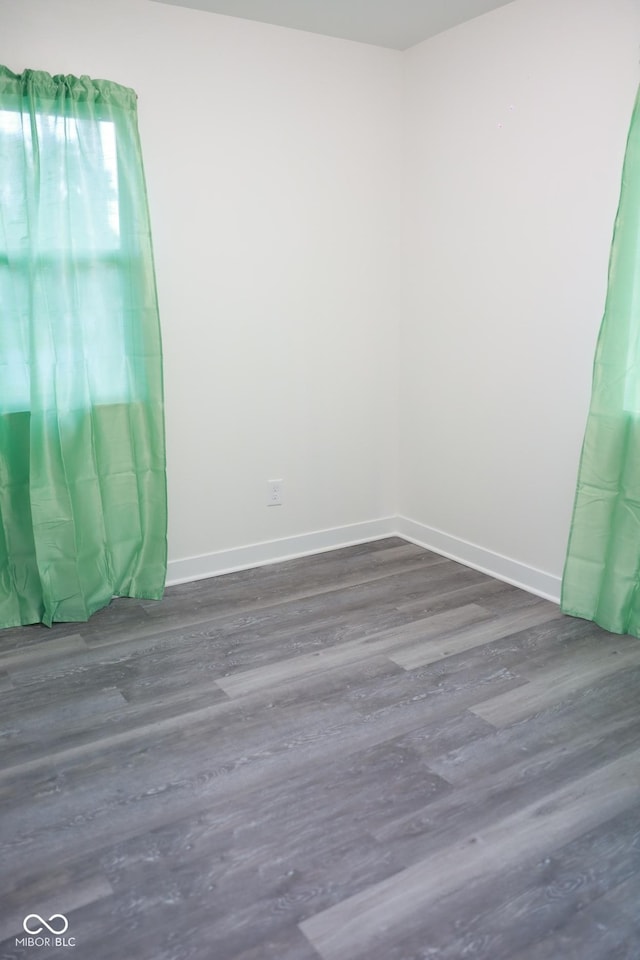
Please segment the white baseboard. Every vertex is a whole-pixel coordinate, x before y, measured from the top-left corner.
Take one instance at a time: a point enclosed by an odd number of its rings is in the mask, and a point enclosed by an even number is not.
[[[392,536],[396,536],[556,603],[560,600],[561,578],[402,516],[393,516],[220,551],[204,555],[168,561],[167,586],[206,578],[368,542]]]
[[[393,536],[396,531],[396,517],[389,517],[376,520],[359,523],[220,551],[204,555],[168,561],[167,586],[216,576],[228,573],[332,550]]]
[[[399,515],[396,519],[396,534],[411,542],[468,566],[556,603],[560,603],[561,578],[469,542]]]

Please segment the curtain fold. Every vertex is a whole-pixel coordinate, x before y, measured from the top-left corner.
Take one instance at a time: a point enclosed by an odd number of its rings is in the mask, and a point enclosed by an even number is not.
[[[562,586],[561,608],[565,613],[594,621],[609,631],[640,636],[640,90],[634,108],[626,148],[619,205],[615,223],[609,267],[607,298],[594,361],[592,394],[580,463],[575,501]]]
[[[160,599],[165,583],[167,513],[161,340],[147,199],[137,122],[137,100],[133,90],[108,81],[27,71],[18,75],[0,66],[0,450],[0,626],[84,620],[116,595]]]

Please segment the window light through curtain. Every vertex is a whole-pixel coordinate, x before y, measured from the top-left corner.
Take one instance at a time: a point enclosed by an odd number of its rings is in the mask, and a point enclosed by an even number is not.
[[[640,636],[640,91],[636,98],[626,148],[619,205],[615,223],[610,259],[606,303],[595,355],[591,401],[582,451],[562,588],[562,608],[565,613],[592,620],[610,631]]]
[[[166,491],[161,344],[146,192],[138,132],[136,95],[132,90],[110,82],[27,70],[19,76],[0,66],[0,450],[0,625],[85,619],[116,595],[156,598],[162,595],[166,570]]]

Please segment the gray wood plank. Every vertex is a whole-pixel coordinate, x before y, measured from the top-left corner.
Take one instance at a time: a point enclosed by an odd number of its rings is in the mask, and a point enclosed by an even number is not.
[[[636,881],[634,908],[637,912],[637,873],[639,857],[640,809],[633,809],[619,815],[556,850],[550,855],[536,861],[524,861],[506,869],[489,884],[483,881],[465,885],[440,901],[435,913],[417,914],[404,924],[402,931],[387,948],[387,960],[395,960],[429,950],[440,960],[458,960],[462,957],[478,960],[511,960],[519,952],[530,948],[601,898],[609,901],[609,895]]]
[[[395,647],[387,654],[391,659],[408,670],[427,665],[487,643],[491,643],[525,629],[559,619],[561,615],[558,610],[549,610],[547,603],[504,613],[483,623],[467,625],[456,625],[458,629],[417,645]]]
[[[640,667],[640,643],[634,638],[616,638],[614,643],[604,643],[594,651],[588,660],[583,658],[577,670],[575,657],[569,657],[565,663],[556,662],[537,670],[533,668],[520,672],[524,677],[528,673],[529,682],[516,694],[510,690],[473,707],[474,712],[496,726],[503,726],[516,722],[541,711],[581,690],[586,689],[609,675],[629,669]]]
[[[566,924],[549,936],[514,956],[512,960],[602,960],[637,960],[640,941],[640,921],[627,919],[606,902],[598,902],[585,910],[577,911]]]
[[[418,863],[303,922],[300,928],[325,960],[339,960],[346,956],[354,958],[367,955],[372,945],[379,946],[381,939],[402,925],[405,918],[417,912],[432,909],[445,894],[468,883],[497,876],[509,865],[521,858],[538,856],[560,843],[564,843],[640,801],[640,750],[629,756],[617,760],[549,795],[545,803],[529,805],[479,834],[471,834],[440,853]]]
[[[278,662],[266,668],[251,670],[218,679],[218,685],[230,696],[237,697],[267,687],[274,687],[294,680],[299,676],[346,664],[370,656],[385,655],[396,647],[414,643],[423,644],[445,632],[450,633],[461,626],[487,618],[486,612],[476,604],[470,604],[451,611],[447,611],[369,636],[362,640],[343,643],[337,648],[322,649],[317,652]]]
[[[634,868],[623,880],[612,869],[609,880],[609,888],[603,898],[607,903],[611,904],[630,919],[636,922],[640,921],[640,865],[638,861],[640,848],[640,836],[636,835],[630,843],[630,851],[634,859]],[[620,860],[624,859],[621,855]],[[617,878],[620,882],[616,883]]]
[[[66,655],[86,651],[87,647],[85,640],[80,633],[42,638],[40,642],[14,648],[0,648],[0,670],[7,673],[25,668],[31,669],[38,665],[58,660]]]
[[[410,544],[393,538],[170,589],[161,603],[119,599],[86,623],[0,631],[0,749],[0,957],[20,959],[15,933],[27,912],[66,912],[78,955],[97,960],[203,960],[324,960],[324,937],[348,950],[339,960],[522,960],[640,958],[638,919],[638,690],[640,642],[611,636],[591,623],[561,616],[554,605]],[[505,702],[520,705],[509,724],[490,722],[484,709]]]
[[[35,913],[46,919],[59,912],[66,916],[81,907],[111,896],[113,891],[105,875],[87,867],[82,870],[62,871],[40,874],[30,884],[4,891],[0,919],[0,942],[24,936],[23,922],[28,913]]]

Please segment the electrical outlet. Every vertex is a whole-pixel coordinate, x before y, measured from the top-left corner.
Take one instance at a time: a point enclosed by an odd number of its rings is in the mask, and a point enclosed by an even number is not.
[[[283,501],[283,480],[279,479],[280,480],[267,480],[267,506],[275,506],[282,505]]]

